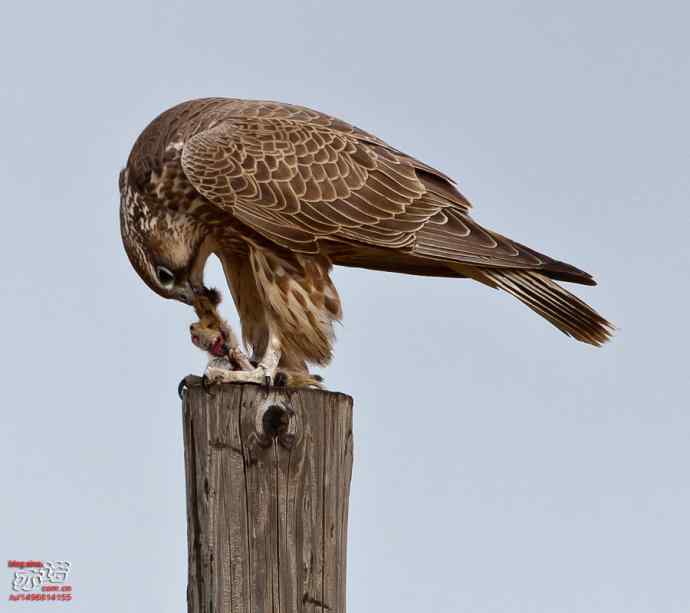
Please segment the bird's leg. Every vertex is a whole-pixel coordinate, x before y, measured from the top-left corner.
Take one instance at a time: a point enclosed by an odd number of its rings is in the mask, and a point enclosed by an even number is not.
[[[269,376],[273,378],[277,370],[282,353],[280,340],[276,334],[269,328],[269,338],[266,350],[262,359],[259,363],[259,368],[264,368]]]
[[[280,341],[277,335],[270,329],[266,350],[261,360],[255,368],[248,370],[228,370],[223,368],[219,368],[217,363],[213,361],[209,362],[206,373],[209,379],[214,383],[221,382],[248,382],[264,384],[271,384],[276,374],[282,353]]]
[[[250,361],[239,346],[239,342],[233,330],[220,316],[216,310],[221,298],[214,290],[208,290],[198,297],[194,305],[200,320],[189,326],[193,344],[210,354],[205,376],[210,383],[229,382],[248,382],[293,387],[320,387],[320,377],[310,375],[303,362],[300,368],[289,361],[280,366],[282,351],[280,340],[273,327],[269,325],[265,331],[267,340],[259,343],[260,348],[265,343],[264,355],[256,362]]]

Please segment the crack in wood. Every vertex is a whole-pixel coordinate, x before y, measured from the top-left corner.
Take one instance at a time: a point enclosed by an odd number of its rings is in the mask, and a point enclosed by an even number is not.
[[[227,449],[236,453],[243,456],[243,452],[240,448],[221,440],[216,439],[211,441],[210,441],[209,445],[213,448],[217,450],[222,450]]]
[[[330,607],[325,603],[305,593],[303,597],[303,604],[313,604],[326,610],[330,610]]]

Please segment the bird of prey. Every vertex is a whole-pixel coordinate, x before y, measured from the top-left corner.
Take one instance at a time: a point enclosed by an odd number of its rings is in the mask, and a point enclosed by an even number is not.
[[[119,177],[121,234],[130,261],[144,282],[160,296],[192,304],[204,293],[203,270],[210,253],[219,257],[241,321],[243,341],[255,358],[247,369],[229,371],[223,380],[265,382],[281,370],[304,374],[309,364],[325,365],[332,359],[333,323],[341,318],[341,302],[329,274],[333,265],[439,277],[468,278],[511,294],[570,337],[597,346],[610,339],[612,324],[554,281],[596,285],[591,275],[569,264],[551,258],[480,225],[470,216],[471,206],[449,176],[391,146],[379,138],[341,120],[304,107],[279,102],[218,98],[188,100],[162,113],[141,132]]]

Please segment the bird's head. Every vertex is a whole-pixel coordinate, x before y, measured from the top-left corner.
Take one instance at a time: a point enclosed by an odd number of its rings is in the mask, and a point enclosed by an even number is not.
[[[144,195],[129,187],[121,177],[120,185],[121,197],[120,215],[122,240],[129,260],[143,281],[155,292],[165,298],[177,300],[192,305],[197,296],[206,291],[203,285],[203,266],[209,254],[207,235],[204,227],[187,215],[174,212],[146,199]]]

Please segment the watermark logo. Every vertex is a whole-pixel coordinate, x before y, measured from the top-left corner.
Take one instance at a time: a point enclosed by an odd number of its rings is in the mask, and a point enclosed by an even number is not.
[[[71,601],[73,597],[72,586],[68,583],[71,570],[71,563],[67,561],[40,561],[32,560],[26,561],[8,560],[8,568],[12,569],[14,574],[9,597],[9,601],[31,601],[35,602],[48,601]]]

